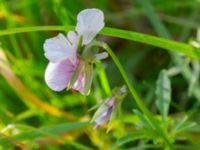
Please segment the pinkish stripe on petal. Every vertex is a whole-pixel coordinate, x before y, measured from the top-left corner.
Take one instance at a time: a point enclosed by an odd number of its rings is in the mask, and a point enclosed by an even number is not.
[[[85,79],[83,71],[80,72],[82,73],[80,73],[78,78],[76,82],[75,83],[72,88],[78,91],[82,94],[84,94],[84,91]]]

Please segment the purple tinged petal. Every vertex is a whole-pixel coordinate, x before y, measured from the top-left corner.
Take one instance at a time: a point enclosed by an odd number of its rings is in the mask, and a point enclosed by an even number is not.
[[[102,125],[106,122],[111,119],[111,117],[113,109],[115,102],[115,96],[112,97],[108,100],[103,103],[96,112],[94,116],[95,117],[94,120],[95,124],[96,124],[94,128],[96,128]]]
[[[56,91],[60,91],[66,88],[70,80],[75,68],[74,67],[70,60],[67,59],[57,63],[52,63],[50,62],[47,67],[45,73],[45,80],[47,84],[52,90]]]
[[[114,107],[110,107],[110,109],[109,107],[107,111],[106,111],[98,117],[95,121],[96,124],[94,128],[96,128],[102,125],[107,121],[110,119],[112,112],[112,108]]]
[[[126,92],[126,90],[127,90],[125,85],[121,87],[118,92],[117,92],[111,97],[107,100],[98,108],[93,117],[92,120],[93,121],[95,122],[95,126],[94,127],[95,129],[102,125],[109,120],[111,120],[113,116],[116,112],[116,110],[115,112],[117,105],[118,107],[117,103],[119,102],[116,101],[116,97]]]

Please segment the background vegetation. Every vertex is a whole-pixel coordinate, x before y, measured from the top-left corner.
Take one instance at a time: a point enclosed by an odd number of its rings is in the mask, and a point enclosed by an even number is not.
[[[33,149],[49,150],[66,149],[82,149],[86,150],[99,149],[119,149],[156,150],[165,149],[196,150],[200,149],[200,109],[200,89],[199,82],[200,66],[199,61],[200,55],[199,51],[200,43],[200,22],[200,0],[194,0],[111,0],[15,0],[0,0],[0,91],[0,149],[22,149],[26,150]],[[76,15],[82,10],[88,8],[98,8],[104,11],[106,27],[112,27],[129,31],[123,31],[105,27],[98,39],[107,43],[114,51],[122,65],[130,81],[134,86],[144,105],[144,109],[131,95],[132,91],[128,93],[122,104],[122,116],[117,116],[113,121],[113,129],[106,134],[107,124],[97,130],[93,130],[93,125],[89,122],[94,112],[88,110],[111,95],[111,88],[125,84],[123,77],[111,57],[96,64],[93,83],[90,95],[86,97],[74,91],[55,92],[49,89],[44,81],[44,72],[48,62],[44,55],[43,44],[46,39],[55,36],[60,32],[66,33],[72,25],[76,25]],[[22,27],[36,27],[34,28],[24,28],[17,30]]]

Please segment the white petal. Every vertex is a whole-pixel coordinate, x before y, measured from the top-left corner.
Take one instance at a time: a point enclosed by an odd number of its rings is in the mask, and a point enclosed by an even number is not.
[[[69,40],[72,44],[72,45],[76,45],[76,48],[78,46],[79,38],[78,34],[77,33],[73,31],[69,31],[67,35],[67,36]]]
[[[43,46],[44,46],[45,56],[45,57],[50,60],[48,61],[55,62],[61,61],[68,58],[74,57],[75,54],[76,56],[76,50],[73,48],[72,47],[68,40],[67,40],[63,34],[58,34],[57,36],[46,40]]]
[[[94,8],[92,9],[86,9],[82,11],[78,14],[77,21],[78,21],[76,26],[76,30],[78,33],[78,34],[83,36],[83,44],[85,45],[92,41],[93,39],[96,35],[104,26],[104,16],[102,11],[98,9],[94,9]]]
[[[66,88],[70,80],[75,68],[71,61],[67,59],[57,63],[52,63],[50,62],[47,67],[45,73],[45,80],[47,84],[52,90],[56,91],[60,91]]]

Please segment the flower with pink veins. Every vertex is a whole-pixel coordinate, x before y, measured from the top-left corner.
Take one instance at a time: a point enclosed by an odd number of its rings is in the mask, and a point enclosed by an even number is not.
[[[50,61],[46,69],[45,74],[45,80],[47,84],[52,90],[57,91],[61,91],[67,88],[71,88],[76,90],[84,94],[88,94],[90,90],[85,90],[86,81],[86,77],[85,77],[87,73],[84,61],[78,53],[79,46],[83,47],[89,44],[93,40],[96,35],[104,26],[104,16],[102,11],[98,9],[86,9],[82,11],[78,14],[77,19],[76,31],[69,31],[66,38],[63,34],[59,34],[55,37],[46,40],[44,44],[45,57]],[[103,53],[93,55],[97,59],[104,59],[109,55],[105,52]],[[70,83],[73,79],[73,84]]]

